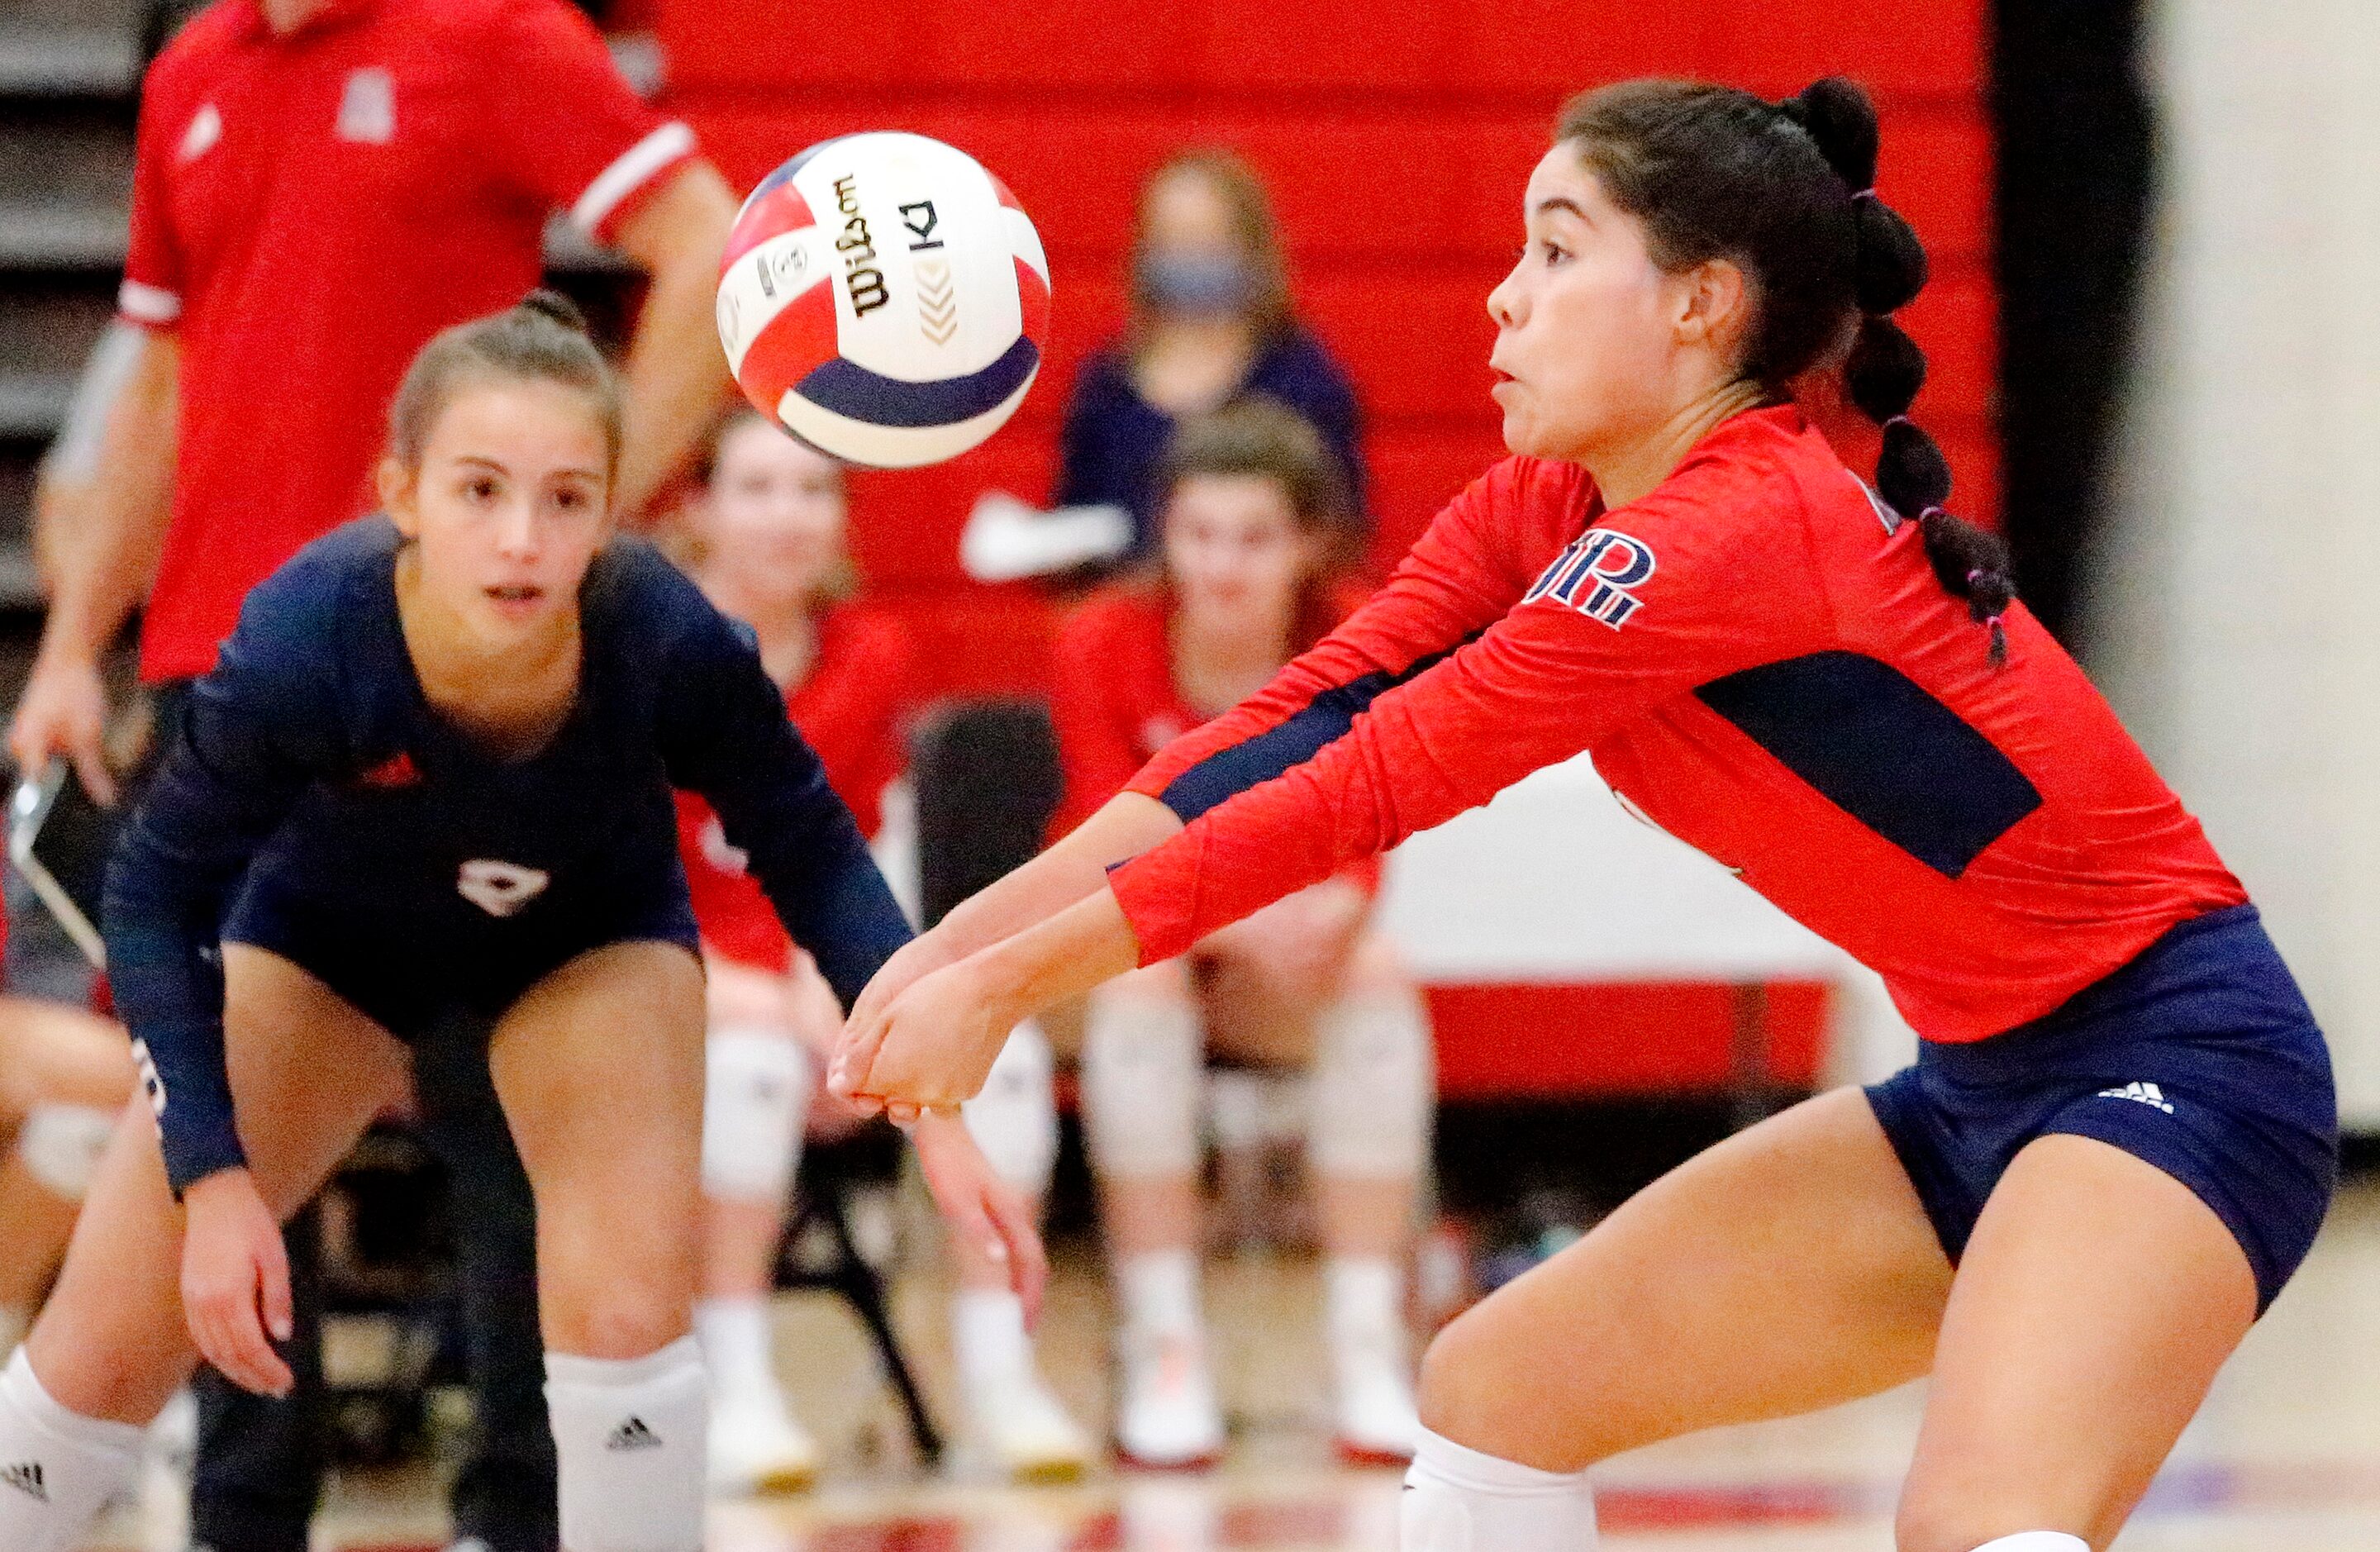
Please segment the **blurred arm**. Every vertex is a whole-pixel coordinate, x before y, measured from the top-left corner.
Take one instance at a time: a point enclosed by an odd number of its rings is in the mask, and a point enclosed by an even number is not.
[[[623,373],[627,393],[625,433],[615,491],[617,510],[634,520],[678,466],[732,385],[713,323],[719,264],[735,210],[735,200],[719,173],[706,161],[688,161],[624,220],[615,236],[617,248],[650,272],[650,281]]]

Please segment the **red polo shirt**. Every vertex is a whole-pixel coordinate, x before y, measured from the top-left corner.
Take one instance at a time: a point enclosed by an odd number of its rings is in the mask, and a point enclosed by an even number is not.
[[[540,279],[543,224],[557,208],[601,241],[695,149],[690,130],[656,115],[621,79],[591,24],[563,0],[332,0],[289,34],[273,32],[254,0],[222,0],[191,21],[148,72],[140,119],[129,252],[119,306],[126,318],[179,333],[179,439],[172,520],[145,622],[142,669],[150,680],[207,673],[247,591],[307,542],[367,507],[370,471],[382,446],[388,402],[413,356],[439,330],[514,303]]]

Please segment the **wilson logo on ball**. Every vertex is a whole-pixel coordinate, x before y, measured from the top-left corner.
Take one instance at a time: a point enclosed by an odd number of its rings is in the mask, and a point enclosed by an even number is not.
[[[754,189],[738,213],[722,266],[716,321],[732,371],[751,402],[804,441],[850,463],[906,468],[947,459],[979,444],[1012,416],[1040,369],[1050,308],[1047,261],[1034,226],[1005,186],[963,152],[923,136],[880,131],[824,141],[785,163]]]

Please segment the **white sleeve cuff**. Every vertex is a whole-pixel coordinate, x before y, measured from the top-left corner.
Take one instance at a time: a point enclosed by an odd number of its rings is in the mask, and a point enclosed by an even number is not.
[[[179,319],[183,303],[176,294],[127,278],[120,286],[117,309],[124,317],[137,322],[152,325],[169,324]]]
[[[570,211],[571,222],[592,237],[620,204],[658,173],[693,151],[696,139],[689,126],[675,120],[652,131],[609,165],[589,185]]]

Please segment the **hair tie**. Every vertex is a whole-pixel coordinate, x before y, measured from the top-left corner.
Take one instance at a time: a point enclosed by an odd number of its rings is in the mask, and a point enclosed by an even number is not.
[[[1888,430],[1896,426],[1912,426],[1915,424],[1906,413],[1892,415],[1882,423],[1882,430]]]
[[[1876,200],[1878,197],[1876,189],[1872,185],[1852,192],[1851,198],[1853,201],[1867,200]]]
[[[1997,612],[1987,616],[1984,622],[1989,630],[1998,633],[2003,630],[2004,624],[2004,614]]]
[[[1984,568],[1978,567],[1970,570],[1967,574],[1966,578],[1967,583],[1971,588],[1986,577],[1988,574]]]

